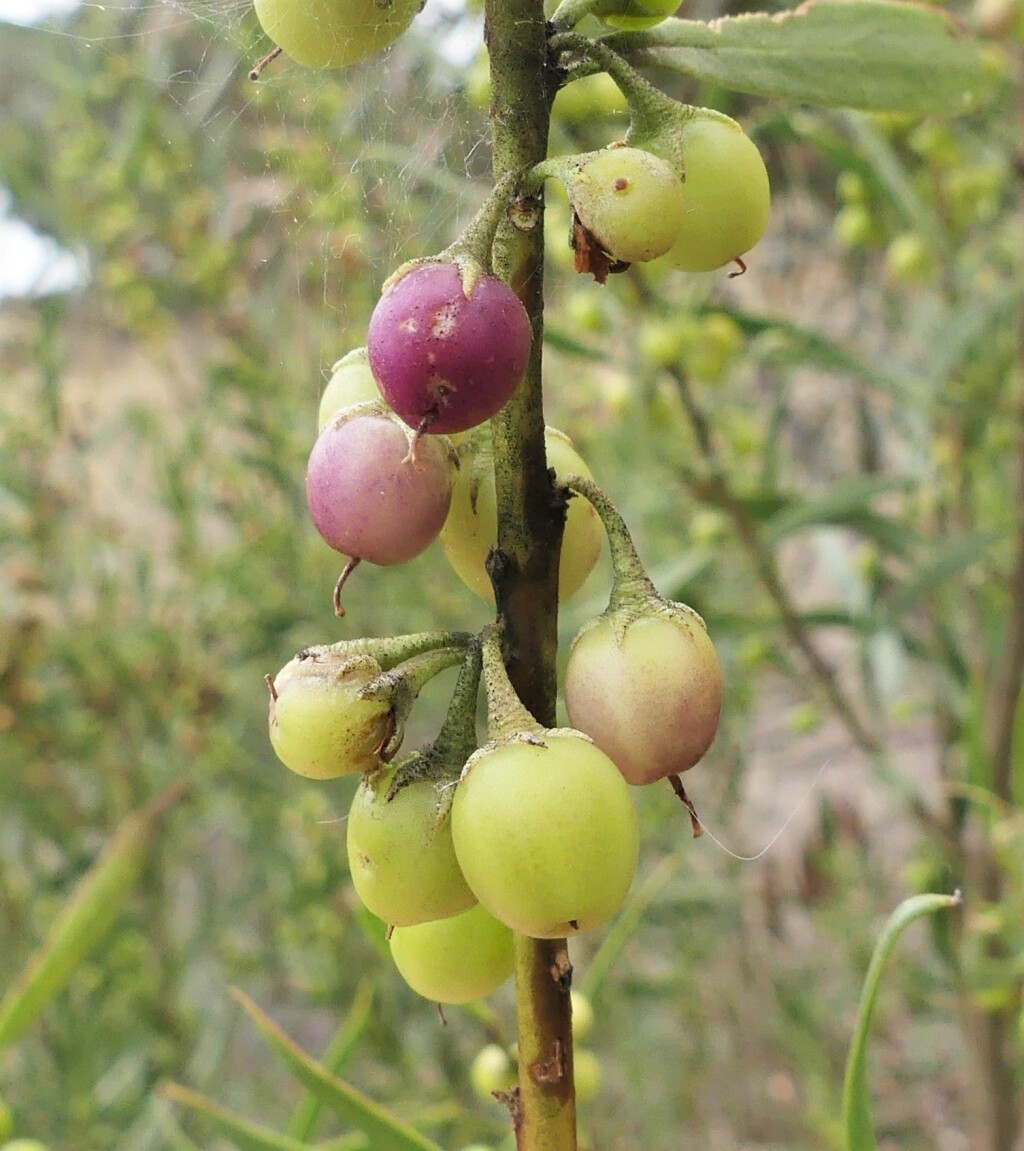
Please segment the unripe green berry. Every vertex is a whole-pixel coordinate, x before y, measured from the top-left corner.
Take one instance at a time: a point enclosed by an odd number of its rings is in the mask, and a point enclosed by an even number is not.
[[[333,365],[332,376],[325,389],[320,402],[318,414],[318,429],[322,429],[339,410],[361,403],[381,399],[380,392],[371,372],[365,348],[358,348],[348,353]]]
[[[648,261],[665,254],[673,247],[684,224],[685,204],[683,184],[668,162],[642,149],[626,147],[613,147],[584,157],[578,167],[571,168],[566,176],[566,188],[577,217],[603,250],[614,259],[629,263]]]
[[[578,1049],[574,1053],[574,1076],[577,1101],[585,1102],[598,1094],[601,1084],[603,1075],[601,1065],[596,1055],[588,1049]]]
[[[516,1083],[516,1073],[508,1053],[505,1049],[497,1044],[488,1044],[477,1052],[470,1066],[470,1081],[477,1095],[484,1099],[490,1099],[494,1094],[509,1090]]]
[[[307,778],[322,780],[369,771],[380,765],[379,751],[394,730],[391,706],[387,699],[361,698],[361,691],[381,674],[381,666],[371,656],[352,656],[323,651],[302,653],[283,667],[272,682],[269,715],[270,740],[279,758],[291,770]]]

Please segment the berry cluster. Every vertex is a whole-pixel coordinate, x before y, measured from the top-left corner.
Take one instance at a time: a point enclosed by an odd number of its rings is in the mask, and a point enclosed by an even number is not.
[[[609,537],[615,576],[608,609],[579,632],[570,651],[563,690],[571,728],[547,729],[537,723],[518,698],[505,672],[499,627],[491,624],[478,637],[451,631],[349,641],[303,650],[271,680],[270,739],[287,767],[310,778],[362,775],[347,821],[347,847],[352,882],[365,907],[390,925],[391,955],[404,978],[418,993],[442,1003],[462,1003],[490,993],[512,973],[512,932],[536,938],[561,938],[604,925],[621,907],[631,885],[638,854],[638,823],[628,784],[642,785],[668,777],[698,823],[678,776],[701,758],[715,737],[722,700],[721,670],[702,620],[691,609],[661,598],[644,572],[623,521],[604,493],[587,476],[556,472],[557,478]],[[444,724],[431,746],[399,759],[404,723],[424,683],[455,664],[461,667]],[[488,740],[477,747],[476,715],[481,674],[486,688]],[[549,442],[571,452],[558,433],[548,431]]]
[[[564,433],[548,427],[544,444],[553,482],[568,504],[559,569],[559,598],[569,598],[588,577],[608,536],[615,576],[608,608],[575,636],[566,667],[563,693],[571,728],[545,729],[524,707],[505,672],[501,620],[476,635],[452,632],[354,640],[303,650],[271,679],[270,738],[281,761],[306,778],[361,775],[346,825],[352,883],[367,909],[387,923],[393,961],[412,988],[440,1003],[465,1002],[490,993],[513,971],[513,934],[556,940],[603,925],[622,907],[636,869],[639,832],[630,786],[668,778],[701,829],[679,777],[705,754],[716,733],[722,700],[721,668],[703,622],[690,608],[660,597],[643,569],[624,523]],[[601,280],[634,262],[661,259],[682,270],[706,271],[737,261],[760,237],[767,222],[769,189],[761,155],[735,122],[717,112],[679,105],[648,84],[611,51],[564,31],[549,40],[566,80],[597,68],[610,75],[629,102],[631,121],[626,140],[598,152],[550,159],[501,181],[457,242],[437,256],[405,264],[387,281],[369,323],[365,345],[340,359],[320,405],[320,431],[309,459],[305,488],[312,522],[326,543],[349,559],[334,591],[337,613],[344,581],[357,563],[399,564],[420,553],[439,535],[450,566],[475,593],[494,602],[487,562],[498,538],[493,451],[488,422],[509,400],[530,368],[536,333],[517,294],[491,270],[495,235],[512,208],[535,199],[549,177],[563,183],[572,207],[576,266]],[[297,60],[318,65],[346,62],[394,40],[413,17],[406,1],[321,0],[301,7],[256,0],[263,27]],[[445,721],[432,745],[399,758],[405,721],[424,683],[454,665],[460,670]],[[632,28],[656,22],[669,12],[662,0],[631,0],[608,21]],[[476,715],[481,678],[487,698],[487,740],[478,747]]]

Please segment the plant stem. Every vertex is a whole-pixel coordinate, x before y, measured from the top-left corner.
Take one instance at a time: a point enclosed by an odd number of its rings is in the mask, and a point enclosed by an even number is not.
[[[524,382],[492,423],[498,522],[498,547],[489,564],[498,612],[505,630],[508,675],[522,702],[543,726],[555,726],[558,560],[565,509],[553,487],[546,464],[541,381],[543,314],[543,244],[542,201],[521,204],[514,223],[507,219],[497,231],[493,263],[495,273],[511,285],[522,300],[533,325],[533,346]],[[566,988],[552,977],[565,953],[563,940],[539,941],[516,936],[515,951],[520,1068],[519,1095],[514,1115],[518,1151],[576,1151],[576,1130],[572,1062],[570,999]],[[543,0],[485,0],[485,37],[491,61],[491,109],[494,179],[532,167],[546,158],[551,105],[557,88],[557,75],[549,60]]]

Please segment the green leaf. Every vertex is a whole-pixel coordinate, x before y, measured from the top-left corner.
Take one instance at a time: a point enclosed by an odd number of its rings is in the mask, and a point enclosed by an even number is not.
[[[439,1146],[393,1116],[360,1091],[333,1076],[305,1053],[258,1008],[254,1002],[234,987],[232,993],[278,1056],[285,1062],[295,1077],[327,1106],[352,1125],[365,1133],[375,1151],[443,1151]]]
[[[166,1083],[161,1086],[160,1094],[166,1098],[189,1108],[201,1116],[216,1130],[244,1151],[308,1151],[307,1144],[240,1117],[203,1095],[174,1083]]]
[[[885,609],[896,620],[924,597],[952,578],[961,576],[972,566],[988,554],[1000,537],[999,533],[986,533],[955,540],[934,548],[926,560],[915,565],[913,578],[901,585],[885,603]]]
[[[78,967],[99,945],[119,914],[141,872],[149,846],[163,816],[187,791],[187,783],[181,781],[123,821],[97,860],[79,883],[52,923],[40,947],[0,1000],[0,1050],[16,1041],[47,1005],[66,985]]]
[[[976,108],[986,97],[990,83],[978,45],[962,35],[953,20],[941,10],[922,4],[896,3],[889,0],[843,0],[810,2],[780,14],[755,13],[705,22],[671,19],[645,32],[615,34],[607,42],[633,62],[654,64],[748,94],[822,105],[912,113],[964,114]]]
[[[725,306],[706,309],[725,313],[736,322],[745,335],[753,337],[769,334],[781,336],[787,345],[785,356],[773,354],[774,360],[805,367],[813,363],[831,371],[844,373],[862,381],[880,392],[908,402],[923,402],[926,393],[917,382],[894,373],[890,367],[875,365],[819,332],[782,319],[760,316]]]
[[[951,895],[928,894],[911,897],[900,904],[890,917],[876,945],[863,987],[854,1034],[847,1061],[844,1083],[842,1117],[845,1151],[875,1151],[877,1145],[874,1136],[867,1076],[867,1044],[872,1016],[884,967],[897,941],[908,925],[917,919],[940,910],[960,906],[961,895],[957,892]]]
[[[824,525],[837,525],[855,528],[887,545],[890,550],[905,551],[910,539],[910,529],[872,510],[871,504],[878,496],[907,488],[910,482],[902,478],[866,476],[835,484],[820,496],[793,501],[774,515],[763,527],[765,543],[774,547],[784,538],[806,528]]]
[[[352,1003],[323,1057],[323,1067],[333,1075],[337,1075],[348,1060],[365,1030],[370,1018],[374,995],[373,986],[365,978],[358,986]],[[308,1140],[312,1134],[322,1106],[321,1100],[311,1092],[297,1107],[288,1126],[289,1134],[300,1140]]]
[[[544,343],[546,347],[553,349],[591,361],[600,362],[605,359],[605,353],[597,348],[589,346],[571,334],[565,329],[557,326],[553,323],[546,323],[544,331]]]

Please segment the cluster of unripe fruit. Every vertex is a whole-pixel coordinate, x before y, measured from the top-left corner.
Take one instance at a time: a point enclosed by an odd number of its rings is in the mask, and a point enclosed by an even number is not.
[[[348,858],[356,892],[369,910],[387,923],[394,962],[413,989],[440,1003],[464,1002],[487,995],[510,975],[513,934],[558,939],[601,926],[621,908],[638,862],[638,826],[630,787],[668,778],[700,826],[678,777],[702,757],[715,736],[722,699],[721,669],[703,622],[690,608],[661,598],[643,569],[622,519],[563,433],[547,428],[545,446],[555,486],[570,498],[559,566],[561,600],[572,594],[591,572],[607,534],[615,575],[608,609],[575,636],[566,668],[563,694],[571,728],[545,729],[524,708],[505,672],[500,628],[357,640],[303,650],[271,679],[270,736],[279,758],[300,775],[318,779],[362,775],[347,821]],[[711,110],[683,107],[654,89],[613,53],[569,32],[549,42],[567,73],[581,61],[609,73],[630,102],[631,126],[624,142],[595,153],[552,159],[502,180],[456,244],[435,257],[404,265],[387,282],[369,323],[366,344],[338,361],[320,407],[320,431],[309,459],[305,486],[312,522],[328,545],[349,558],[335,591],[336,611],[346,576],[361,560],[388,566],[410,560],[440,535],[448,561],[473,591],[493,600],[486,560],[498,540],[494,469],[487,422],[506,404],[526,374],[536,333],[516,293],[490,270],[493,238],[514,203],[529,204],[552,176],[563,183],[572,207],[576,267],[600,279],[634,262],[662,258],[677,268],[704,272],[738,260],[761,236],[768,218],[768,182],[760,154],[734,121]],[[417,0],[324,0],[303,6],[256,0],[265,29],[296,59],[313,65],[344,64],[393,40],[411,20]],[[404,723],[424,682],[456,664],[460,672],[444,724],[433,745],[399,759]],[[655,23],[670,11],[662,0],[633,0],[609,22]],[[481,676],[487,697],[487,741],[478,747],[476,717]]]
[[[601,489],[585,475],[567,474],[559,479],[609,537],[615,575],[609,608],[575,635],[565,674],[565,703],[572,728],[551,730],[539,725],[518,699],[505,672],[500,633],[495,625],[476,635],[443,631],[306,648],[270,680],[270,739],[281,761],[303,776],[322,780],[357,773],[362,777],[345,826],[352,883],[368,910],[389,924],[392,959],[411,988],[440,1003],[464,1003],[495,990],[512,972],[512,932],[536,938],[561,938],[598,927],[619,911],[632,883],[640,837],[629,784],[642,785],[667,777],[686,802],[679,775],[700,759],[716,734],[723,689],[718,661],[702,619],[684,605],[663,600],[644,573],[625,525]],[[405,721],[424,683],[458,663],[459,676],[441,732],[431,746],[397,760]],[[476,711],[481,674],[486,687],[488,740],[477,748]],[[364,419],[364,404],[331,417],[327,429]],[[414,470],[422,454],[419,446],[414,456],[391,459],[391,470]]]

